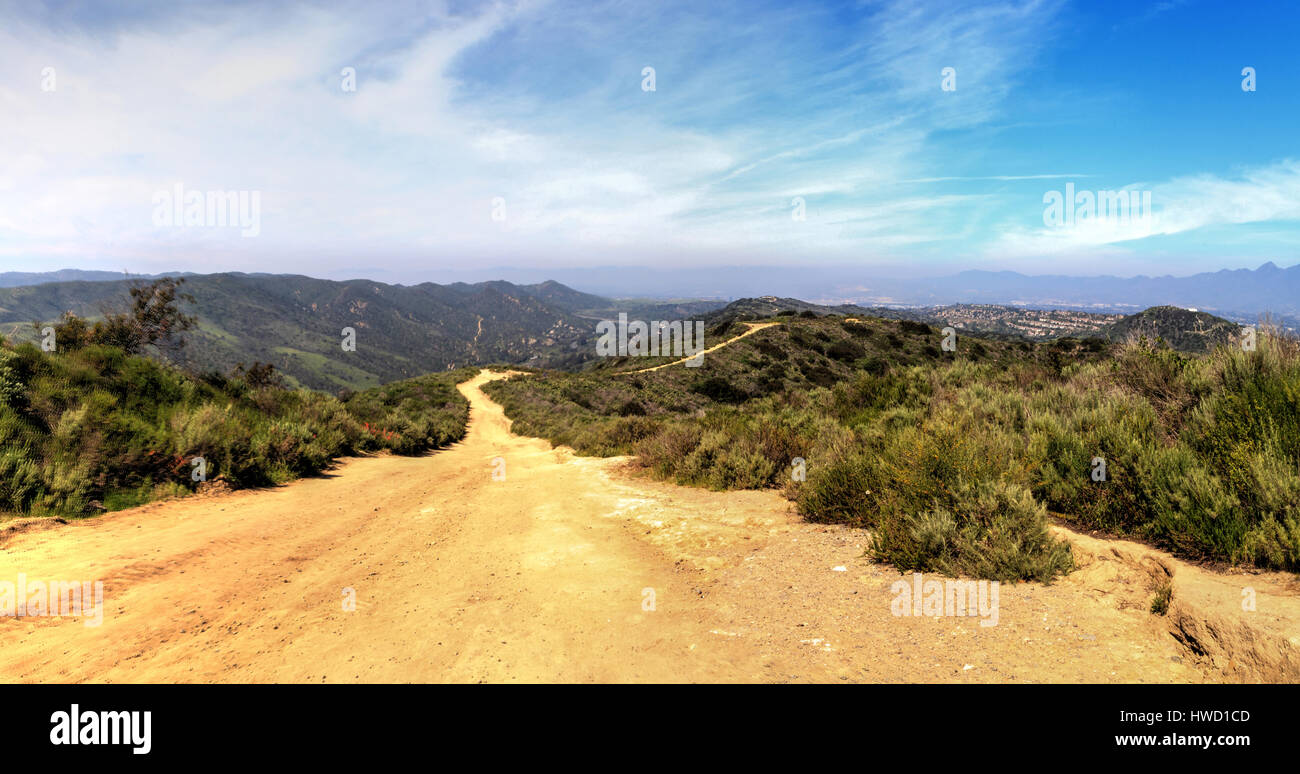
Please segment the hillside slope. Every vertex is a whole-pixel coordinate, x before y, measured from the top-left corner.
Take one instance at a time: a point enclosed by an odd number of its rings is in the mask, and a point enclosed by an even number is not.
[[[1126,317],[1108,326],[1102,331],[1102,335],[1114,342],[1122,342],[1144,336],[1151,341],[1162,340],[1175,350],[1194,353],[1206,353],[1219,346],[1238,343],[1243,326],[1208,313],[1170,306],[1156,306]]]
[[[237,363],[270,362],[296,385],[325,390],[354,389],[468,365],[507,362],[552,367],[575,366],[593,355],[594,325],[569,309],[605,301],[549,282],[538,286],[516,286],[506,282],[440,286],[431,282],[409,287],[362,280],[340,282],[288,275],[229,274],[189,276],[183,288],[196,298],[185,310],[198,317],[199,326],[189,334],[188,362],[194,370],[227,372]],[[0,333],[15,339],[32,338],[32,321],[53,322],[66,310],[90,318],[126,297],[130,280],[106,282],[58,282],[0,290]],[[356,330],[356,351],[343,351],[341,331],[347,326]]]

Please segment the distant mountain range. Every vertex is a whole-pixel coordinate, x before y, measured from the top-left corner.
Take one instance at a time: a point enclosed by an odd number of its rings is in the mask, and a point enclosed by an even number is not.
[[[294,384],[322,390],[356,389],[459,366],[500,363],[555,368],[576,368],[595,357],[596,322],[626,312],[630,319],[696,319],[724,304],[717,301],[610,300],[549,281],[524,286],[498,280],[475,283],[393,285],[366,280],[334,281],[294,275],[228,273],[185,276],[184,291],[194,295],[195,303],[183,305],[199,322],[187,335],[186,358],[191,369],[229,372],[237,363],[271,362]],[[53,323],[66,311],[92,319],[125,305],[130,287],[155,276],[67,270],[49,273],[11,273],[0,275],[0,284],[24,282],[0,288],[0,334],[19,341],[37,338],[32,322]],[[347,326],[356,330],[356,351],[343,351],[341,331]]]
[[[1182,276],[1147,277],[1028,275],[1016,272],[972,270],[933,278],[899,278],[874,267],[835,265],[767,266],[698,266],[672,270],[640,266],[612,266],[565,269],[543,269],[487,267],[461,270],[465,278],[480,274],[526,282],[549,278],[589,292],[610,297],[686,297],[731,300],[779,294],[828,305],[848,303],[866,306],[936,306],[952,304],[1001,304],[1043,309],[1071,309],[1129,314],[1148,307],[1164,305],[1204,309],[1239,322],[1255,322],[1265,313],[1286,317],[1294,324],[1300,317],[1300,264],[1282,269],[1270,261],[1256,269],[1225,270]]]
[[[117,272],[71,269],[64,269],[48,272],[0,272],[0,288],[15,287],[56,282],[91,281],[111,281],[127,279],[154,279],[164,276],[189,276],[190,273],[174,272],[163,274],[130,274],[126,272]]]
[[[1263,313],[1300,317],[1300,263],[1285,270],[1270,262],[1255,269],[1224,270],[1181,277],[1074,277],[1058,275],[1029,276],[1013,272],[969,271],[920,283],[913,281],[880,283],[880,293],[871,296],[878,302],[933,304],[940,303],[993,303],[1029,306],[1122,310],[1164,306],[1205,309],[1221,316],[1245,317],[1252,321]]]
[[[595,357],[595,321],[626,312],[629,319],[659,320],[770,316],[782,311],[910,319],[972,332],[1041,340],[1065,336],[1123,338],[1131,331],[1162,335],[1178,348],[1197,352],[1232,335],[1236,323],[1257,321],[1250,312],[1227,313],[1233,322],[1157,303],[1167,308],[1125,321],[1114,310],[1126,307],[1113,299],[1197,299],[1215,289],[1235,305],[1255,297],[1266,311],[1297,310],[1300,288],[1288,293],[1300,272],[1300,266],[1285,270],[1269,264],[1259,269],[1160,279],[1030,277],[1008,272],[967,272],[934,282],[926,293],[910,299],[962,296],[975,301],[903,308],[896,294],[874,304],[819,304],[788,297],[760,296],[727,303],[714,300],[616,300],[577,290],[554,280],[524,285],[499,280],[471,283],[393,285],[367,280],[334,281],[294,275],[228,273],[186,276],[185,290],[194,295],[198,328],[189,334],[188,358],[194,369],[229,371],[236,363],[271,362],[295,384],[323,390],[354,389],[459,366],[504,363],[556,368],[579,368]],[[126,301],[128,287],[153,276],[65,270],[54,273],[0,273],[0,334],[17,339],[35,338],[31,322],[54,323],[66,310],[91,319]],[[357,351],[345,353],[339,343],[345,326],[357,330]],[[995,304],[980,299],[1010,297],[1013,303]],[[1082,303],[1089,291],[1102,301]],[[1162,283],[1183,288],[1162,291]]]
[[[1156,305],[1203,309],[1238,322],[1256,322],[1261,314],[1273,314],[1295,324],[1300,318],[1300,263],[1284,269],[1269,261],[1256,269],[1221,270],[1184,276],[1138,277],[1041,275],[973,270],[940,277],[903,279],[886,277],[872,268],[837,265],[821,266],[702,266],[676,271],[634,266],[557,269],[471,269],[438,272],[439,281],[509,277],[520,288],[550,280],[562,287],[582,289],[589,299],[638,297],[644,299],[715,299],[723,301],[768,295],[779,289],[782,295],[830,305],[847,303],[870,307],[910,307],[958,304],[997,304],[1037,308],[1130,313]],[[0,288],[55,282],[121,280],[121,274],[67,269],[50,273],[0,272]],[[448,288],[467,283],[454,281]],[[131,275],[148,279],[156,275]]]
[[[361,280],[341,282],[289,275],[212,274],[188,276],[182,289],[196,297],[189,311],[198,317],[198,327],[187,334],[187,357],[196,369],[229,371],[236,363],[271,362],[296,384],[318,389],[358,388],[464,365],[510,363],[571,368],[594,355],[594,322],[575,313],[580,307],[604,305],[606,300],[578,292],[557,283],[520,286],[505,283],[399,286]],[[125,302],[131,281],[56,282],[0,289],[0,334],[18,338],[34,338],[31,321],[54,322],[66,310],[88,318]],[[356,351],[344,352],[341,331],[348,326],[356,331]]]

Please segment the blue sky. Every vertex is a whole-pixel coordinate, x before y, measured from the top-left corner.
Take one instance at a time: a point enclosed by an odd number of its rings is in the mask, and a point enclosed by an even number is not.
[[[1042,273],[1172,274],[1295,262],[1300,242],[1300,9],[1285,2],[908,2],[823,3],[652,3],[357,3],[135,4],[125,11],[90,2],[0,4],[0,270],[102,269],[287,272],[419,282],[476,266],[651,265],[673,270],[723,264],[852,265],[895,276],[980,268]],[[260,191],[260,229],[250,238],[235,228],[158,226],[154,196],[179,184],[189,191]],[[1096,217],[1065,228],[1044,223],[1044,196],[1071,183],[1076,190],[1150,192],[1155,216],[1137,224]],[[1256,68],[1256,91],[1242,91],[1244,67]],[[356,91],[342,89],[342,69],[356,71]],[[956,88],[944,91],[942,71],[954,67]],[[643,89],[645,67],[655,68],[655,91]]]

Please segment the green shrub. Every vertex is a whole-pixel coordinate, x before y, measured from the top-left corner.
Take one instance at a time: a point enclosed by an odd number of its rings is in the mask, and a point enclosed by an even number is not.
[[[851,362],[863,357],[866,355],[866,349],[861,345],[851,340],[840,340],[830,345],[826,350],[827,356],[833,359],[845,362]]]
[[[858,450],[843,450],[817,459],[807,470],[807,481],[797,489],[797,505],[799,512],[811,521],[843,524],[860,527],[873,527],[878,514],[866,476],[869,464],[867,457]]]
[[[1023,579],[1046,582],[1073,569],[1073,560],[1068,544],[1051,536],[1047,526],[1045,509],[1024,487],[1004,482],[984,482],[962,486],[955,495],[952,509],[937,508],[916,513],[893,512],[884,517],[873,532],[872,553],[878,560],[890,562],[900,569],[1010,581]]]
[[[738,388],[723,377],[710,377],[701,380],[692,387],[693,391],[711,400],[722,403],[742,403],[750,397],[745,391]]]
[[[271,484],[318,472],[342,454],[382,449],[415,454],[462,438],[469,405],[453,386],[471,371],[432,375],[354,394],[349,406],[324,394],[280,388],[268,369],[258,367],[255,378],[199,377],[95,341],[85,341],[72,350],[44,353],[30,344],[0,348],[0,438],[5,444],[0,460],[0,510],[18,514],[75,516],[136,505],[148,500],[191,490],[192,459],[202,456],[209,479],[220,475],[236,487]],[[363,420],[348,411],[353,405]]]

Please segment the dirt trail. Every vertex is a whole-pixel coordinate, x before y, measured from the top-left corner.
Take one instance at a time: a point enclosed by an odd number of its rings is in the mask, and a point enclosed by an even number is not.
[[[738,340],[751,335],[759,331],[780,324],[775,322],[761,323],[748,322],[744,325],[750,326],[745,332],[699,352],[694,355],[660,365],[634,371],[620,372],[624,373],[637,374],[655,371],[675,365],[681,364],[707,355],[733,343]]]
[[[513,436],[501,408],[480,391],[486,372],[459,387],[473,405],[467,438],[446,451],[420,458],[384,456],[343,460],[330,474],[275,488],[160,503],[65,526],[12,534],[0,549],[0,579],[103,580],[106,600],[102,626],[88,627],[74,618],[0,618],[0,680],[148,682],[547,681],[1196,681],[1222,679],[1169,635],[1168,621],[1149,614],[1150,575],[1103,549],[1082,551],[1083,570],[1052,586],[1009,584],[1001,588],[997,626],[981,627],[977,618],[894,616],[890,609],[899,572],[863,559],[863,532],[803,524],[774,492],[714,492],[670,486],[631,474],[625,461],[578,458],[541,440]],[[343,609],[346,588],[355,589],[356,610]],[[493,480],[497,456],[505,460],[505,480]]]

